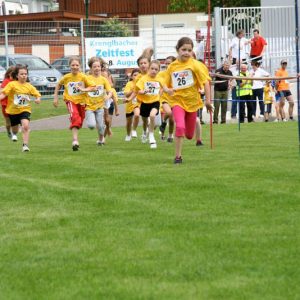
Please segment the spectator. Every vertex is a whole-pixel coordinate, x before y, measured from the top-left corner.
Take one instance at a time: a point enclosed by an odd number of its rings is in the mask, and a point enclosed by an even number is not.
[[[236,63],[239,59],[243,61],[244,63],[246,60],[246,47],[249,43],[249,41],[243,36],[245,35],[243,30],[240,30],[236,32],[236,37],[234,38],[233,39],[230,45],[229,52],[229,58],[232,62],[232,64],[236,64]]]
[[[260,114],[259,117],[263,118],[264,116],[264,104],[263,99],[264,91],[263,86],[264,88],[264,81],[258,80],[253,80],[252,87],[252,95],[253,95],[252,99],[255,100],[253,103],[253,112],[254,116],[256,116],[256,112],[257,106],[256,100],[258,99],[259,103],[260,110]],[[252,63],[252,71],[250,72],[250,76],[254,78],[265,77],[271,76],[270,75],[270,74],[260,67],[260,63],[257,61],[253,62]]]
[[[196,35],[196,50],[195,55],[196,53],[196,59],[200,61],[204,62],[205,45],[204,40],[204,36],[202,36]]]
[[[250,40],[251,49],[250,54],[250,58],[251,58],[253,62],[261,62],[264,53],[267,45],[267,43],[265,40],[260,34],[258,29],[255,29],[253,32],[254,37]]]
[[[231,82],[231,95],[232,97],[231,116],[232,119],[236,119],[237,109],[237,98],[236,89],[237,83],[235,79],[234,78]],[[240,71],[240,63],[237,61],[235,65],[232,65],[230,68],[231,73],[232,71],[233,76],[238,76],[238,75]]]
[[[218,118],[220,105],[221,103],[221,124],[225,124],[226,122],[227,103],[228,97],[228,91],[230,86],[229,84],[229,80],[217,76],[217,74],[227,75],[232,76],[232,72],[229,70],[230,64],[226,61],[225,60],[222,67],[216,70],[216,76],[215,78],[216,82],[214,86],[214,108],[215,106],[213,121],[214,124],[218,124]]]
[[[279,111],[282,117],[282,121],[286,121],[285,115],[284,111],[285,99],[288,101],[289,105],[289,110],[288,108],[289,114],[289,118],[292,122],[293,118],[293,111],[294,103],[289,84],[287,80],[283,79],[284,80],[278,80],[276,83],[277,97],[280,97],[279,107]],[[287,67],[287,61],[288,60],[284,59],[281,62],[281,68],[278,69],[275,74],[276,77],[288,77],[288,73],[286,69]]]
[[[252,81],[247,79],[243,80],[239,80],[237,88],[237,96],[240,97],[240,108],[239,113],[240,119],[240,123],[244,123],[245,115],[245,103],[246,101],[247,109],[247,115],[248,123],[254,122],[253,121],[253,112],[251,98],[252,100]],[[250,75],[247,69],[247,65],[245,64],[241,64],[241,68],[239,76],[244,77],[249,77]]]

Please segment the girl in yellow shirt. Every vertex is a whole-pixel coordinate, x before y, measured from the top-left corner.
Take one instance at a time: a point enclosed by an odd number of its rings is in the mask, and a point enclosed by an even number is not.
[[[6,96],[8,99],[6,111],[10,120],[12,128],[12,132],[15,134],[17,133],[19,124],[23,125],[22,126],[23,143],[22,152],[28,152],[29,150],[28,143],[29,145],[29,127],[31,112],[30,100],[30,96],[34,96],[36,99],[33,101],[38,104],[41,102],[40,98],[41,96],[34,86],[27,82],[28,75],[28,71],[26,66],[21,65],[17,65],[12,73],[12,77],[14,81],[9,82],[2,91],[0,95],[0,100],[4,99]]]
[[[193,46],[193,41],[187,37],[182,37],[177,43],[176,48],[178,55],[177,60],[170,64],[167,70],[166,86],[171,86],[173,90],[172,99],[172,110],[176,126],[175,136],[175,156],[174,163],[177,164],[182,163],[182,148],[184,136],[191,140],[194,135],[197,114],[197,110],[201,107],[201,103],[198,90],[200,86],[204,86],[206,98],[206,106],[209,111],[212,111],[212,107],[210,103],[210,87],[209,82],[210,78],[207,73],[203,65],[199,62],[192,58]]]
[[[86,96],[85,92],[96,91],[96,87],[95,83],[84,74],[80,72],[80,61],[79,57],[72,57],[69,61],[71,72],[65,75],[61,78],[59,82],[56,86],[54,93],[54,99],[53,104],[56,108],[58,105],[58,93],[61,87],[64,86],[64,90],[63,97],[68,109],[70,116],[70,128],[72,131],[73,140],[72,145],[73,152],[79,150],[78,131],[82,126],[85,116],[85,112]]]
[[[136,84],[136,90],[139,96],[140,102],[141,100],[140,114],[142,117],[143,123],[144,137],[146,136],[146,132],[148,125],[148,118],[150,118],[149,129],[149,141],[151,149],[157,148],[156,141],[154,137],[155,117],[159,112],[160,106],[160,98],[162,91],[163,87],[165,91],[169,91],[165,86],[164,82],[162,78],[157,75],[160,69],[160,64],[158,60],[153,60],[150,64],[148,73],[142,77]]]
[[[88,60],[88,65],[90,69],[90,75],[88,75],[88,78],[94,81],[96,85],[97,89],[94,91],[87,93],[86,108],[86,123],[89,129],[94,129],[96,126],[98,130],[98,137],[97,144],[101,147],[104,143],[104,133],[105,129],[104,118],[104,106],[105,100],[112,97],[112,90],[111,86],[109,82],[105,77],[101,76],[101,60],[97,57],[93,57]]]
[[[139,117],[139,105],[137,101],[136,97],[131,100],[128,100],[127,96],[128,98],[133,93],[135,85],[134,82],[135,78],[140,74],[140,70],[138,69],[134,69],[131,73],[130,80],[126,85],[124,89],[125,100],[126,106],[126,130],[127,134],[125,138],[125,141],[130,141],[132,137],[132,126],[133,122],[137,123],[138,125]],[[136,111],[138,111],[138,115],[135,114]]]

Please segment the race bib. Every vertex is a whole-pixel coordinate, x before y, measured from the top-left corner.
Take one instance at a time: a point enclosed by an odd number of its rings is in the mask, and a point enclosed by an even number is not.
[[[132,99],[132,104],[137,104],[137,98],[136,97]]]
[[[158,95],[160,90],[160,86],[159,82],[146,82],[144,86],[144,89],[148,95]]]
[[[72,82],[68,83],[68,94],[71,96],[79,95],[83,93],[77,88],[79,86],[84,87],[84,83],[82,82]]]
[[[29,104],[30,99],[29,95],[25,94],[17,94],[15,95],[14,96],[14,104],[18,106],[28,106]]]
[[[172,84],[174,89],[184,89],[194,85],[194,81],[192,71],[190,70],[183,70],[185,71],[173,72],[172,75]]]
[[[103,85],[99,85],[98,87],[97,85],[97,89],[96,91],[88,92],[88,95],[91,97],[99,97],[103,96],[104,92],[104,87]]]

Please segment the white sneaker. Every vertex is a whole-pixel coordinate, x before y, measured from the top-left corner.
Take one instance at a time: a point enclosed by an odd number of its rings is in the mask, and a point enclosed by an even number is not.
[[[147,139],[148,141],[147,136],[146,134],[142,134],[141,138],[142,142],[143,143],[147,143]]]
[[[23,152],[29,152],[30,151],[29,147],[25,144],[23,144],[22,151]]]
[[[79,145],[78,141],[73,141],[72,144],[72,150],[74,151],[78,151],[79,149]]]
[[[274,122],[279,122],[279,120],[277,119],[275,119]]]
[[[18,141],[18,139],[17,135],[13,134],[11,140],[12,138],[13,143],[14,142]]]
[[[283,122],[287,122],[287,119],[283,118],[285,119],[282,119]]]
[[[260,118],[264,118],[264,115],[260,114],[259,117]]]
[[[157,145],[155,141],[154,143],[150,143],[150,148],[152,149],[156,149],[157,147]]]
[[[126,135],[128,136],[125,137],[125,141],[127,142],[131,141],[131,136]]]
[[[132,130],[131,135],[132,138],[137,138],[137,132],[134,130]]]

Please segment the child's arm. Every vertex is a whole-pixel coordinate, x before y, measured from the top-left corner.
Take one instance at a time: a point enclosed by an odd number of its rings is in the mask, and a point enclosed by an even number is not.
[[[1,92],[0,96],[0,100],[2,100],[6,98],[8,96],[6,95],[2,92]]]
[[[111,97],[113,100],[115,111],[115,116],[119,116],[118,101],[118,99],[116,98],[114,93],[112,93],[112,97]]]
[[[54,94],[54,98],[53,103],[54,107],[58,107],[58,93],[61,87],[62,86],[58,83],[55,88]]]
[[[41,97],[37,97],[34,101],[36,104],[40,104],[41,102]]]
[[[208,81],[206,81],[204,85],[205,97],[205,105],[208,112],[213,112],[213,107],[211,103],[211,95],[210,82]]]
[[[76,88],[77,89],[81,91],[82,92],[90,92],[95,91],[97,90],[97,86],[93,86],[85,87],[85,88],[80,85],[77,85]]]

